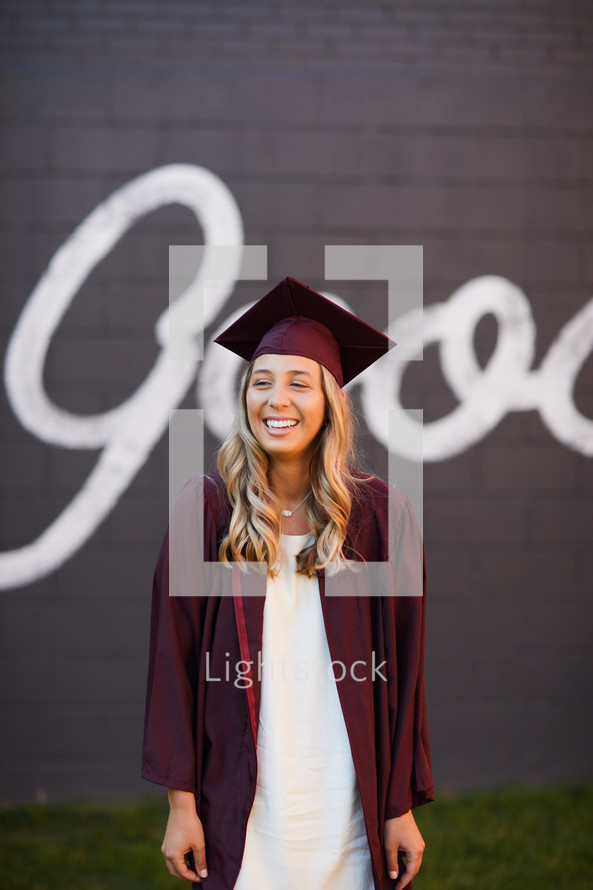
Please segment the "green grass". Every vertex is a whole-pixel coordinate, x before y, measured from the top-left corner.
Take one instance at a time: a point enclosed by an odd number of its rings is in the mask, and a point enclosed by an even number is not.
[[[478,890],[569,890],[591,890],[593,886],[593,786],[551,787],[529,789],[514,787],[488,792],[472,792],[453,798],[438,794],[438,802],[416,809],[415,816],[426,843],[422,869],[416,882],[418,890],[464,890],[469,887]]]
[[[558,888],[589,890],[593,887],[593,786],[532,788],[511,788],[488,792],[473,792],[453,797],[437,794],[437,802],[414,811],[426,843],[423,867],[414,884],[416,890],[554,890]],[[4,890],[175,890],[187,886],[167,874],[160,850],[167,812],[166,797],[129,802],[83,802],[0,808],[0,887]]]

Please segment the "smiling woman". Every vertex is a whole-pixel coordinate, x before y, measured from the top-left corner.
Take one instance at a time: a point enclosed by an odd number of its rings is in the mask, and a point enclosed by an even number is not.
[[[186,484],[175,506],[155,571],[143,775],[169,787],[170,816],[162,849],[171,874],[219,890],[336,890],[345,886],[365,890],[402,890],[420,868],[424,845],[410,809],[433,799],[424,687],[425,578],[422,542],[409,498],[351,467],[352,417],[342,386],[393,346],[388,338],[294,279],[287,278],[216,339],[250,361],[242,381],[234,427],[218,452],[218,472]],[[360,562],[392,561],[393,593],[382,596],[358,586],[355,595],[330,595],[325,586],[325,573]],[[233,570],[233,596],[213,594],[196,559],[203,543],[205,561],[225,563]],[[265,596],[253,595],[243,573],[250,563],[266,564]],[[171,578],[189,579],[183,589]],[[396,595],[402,582],[410,595]],[[401,581],[408,570],[413,581]]]

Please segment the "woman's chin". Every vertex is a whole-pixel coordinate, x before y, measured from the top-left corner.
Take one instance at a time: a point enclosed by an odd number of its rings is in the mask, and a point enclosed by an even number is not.
[[[293,458],[296,460],[301,459],[306,456],[310,448],[310,443],[304,443],[293,440],[289,437],[282,437],[269,436],[260,438],[260,444],[263,448],[271,457],[276,456],[284,458]]]

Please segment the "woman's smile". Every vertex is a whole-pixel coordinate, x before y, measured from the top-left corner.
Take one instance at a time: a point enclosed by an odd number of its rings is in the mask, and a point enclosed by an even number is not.
[[[289,433],[299,424],[298,420],[293,418],[271,417],[267,417],[262,421],[269,432],[274,435],[285,435]]]

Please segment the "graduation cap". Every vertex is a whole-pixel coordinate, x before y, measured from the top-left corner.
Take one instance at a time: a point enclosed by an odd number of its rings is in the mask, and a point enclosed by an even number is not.
[[[342,387],[396,345],[394,341],[304,284],[288,276],[278,284],[213,341],[249,361],[263,354],[300,355],[317,361],[331,372]]]

